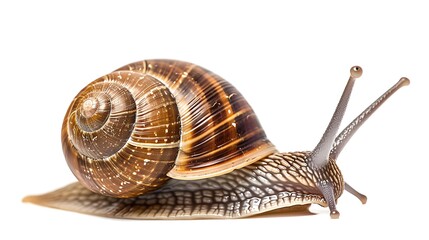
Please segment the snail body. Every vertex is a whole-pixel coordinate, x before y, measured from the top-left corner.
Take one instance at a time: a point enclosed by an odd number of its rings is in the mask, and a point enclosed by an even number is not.
[[[310,204],[327,205],[317,186],[318,177],[323,177],[322,172],[306,172],[309,168],[305,160],[310,152],[295,152],[291,153],[276,153],[268,156],[250,165],[235,170],[227,174],[214,177],[196,180],[183,180],[171,179],[157,190],[131,198],[116,198],[94,193],[79,183],[74,183],[63,188],[31,200],[33,202],[51,207],[102,216],[133,219],[184,219],[207,218],[242,218],[282,208],[290,208],[295,211],[292,206],[303,205],[298,210],[305,213]],[[335,162],[331,161],[326,169],[335,173],[334,191],[335,199],[339,197],[344,189],[342,176]]]
[[[189,63],[170,60],[147,60],[126,65],[92,82],[78,94],[68,109],[63,123],[62,134],[63,149],[68,165],[79,181],[56,191],[38,196],[29,196],[23,200],[46,206],[102,216],[141,219],[234,218],[249,216],[281,208],[302,205],[318,204],[322,206],[329,206],[332,218],[339,218],[339,213],[336,209],[336,202],[345,189],[365,203],[367,198],[355,190],[345,182],[336,162],[338,155],[354,133],[383,102],[402,86],[408,85],[410,80],[403,78],[366,109],[336,137],[354,82],[363,73],[359,67],[352,67],[350,78],[332,119],[320,142],[313,151],[285,153],[279,153],[266,136],[253,110],[241,94],[229,83],[217,75],[201,67]]]

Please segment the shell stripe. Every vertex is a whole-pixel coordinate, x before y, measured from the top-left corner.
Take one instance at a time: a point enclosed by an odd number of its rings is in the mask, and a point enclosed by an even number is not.
[[[273,145],[269,142],[252,109],[242,95],[230,84],[217,75],[201,67],[188,63],[169,60],[146,60],[148,61],[137,62],[123,67],[117,70],[128,70],[140,72],[157,78],[167,86],[175,97],[181,117],[181,140],[180,151],[174,167],[170,172],[168,176],[179,179],[197,179],[210,177],[222,174],[260,159],[276,151]]]

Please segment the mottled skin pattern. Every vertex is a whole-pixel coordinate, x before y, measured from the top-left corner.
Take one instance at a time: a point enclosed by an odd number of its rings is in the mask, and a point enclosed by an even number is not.
[[[333,158],[324,168],[312,170],[306,161],[310,152],[294,152],[292,153],[276,153],[250,165],[227,174],[211,178],[189,181],[172,179],[165,185],[156,191],[133,198],[123,199],[108,197],[91,192],[78,183],[74,183],[56,191],[44,195],[27,197],[24,201],[29,201],[50,207],[101,216],[137,219],[182,219],[205,218],[235,218],[246,217],[281,208],[297,205],[303,205],[313,203],[326,206],[326,202],[317,186],[324,181],[328,181],[333,184],[335,200],[342,194],[344,187],[344,180]]]

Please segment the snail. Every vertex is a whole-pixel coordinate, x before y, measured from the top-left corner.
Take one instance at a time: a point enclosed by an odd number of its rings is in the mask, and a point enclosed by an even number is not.
[[[338,218],[340,214],[336,207],[337,200],[345,190],[354,195],[364,204],[367,198],[345,182],[336,161],[346,144],[363,123],[398,89],[409,84],[409,80],[403,77],[357,117],[341,132],[337,135],[355,80],[362,75],[362,69],[358,66],[351,67],[349,79],[331,120],[319,143],[313,150],[284,153],[279,152],[268,139],[253,110],[237,89],[216,74],[194,64],[171,60],[146,60],[124,66],[90,83],[73,100],[64,119],[61,135],[63,151],[69,167],[79,181],[63,188],[43,195],[25,197],[23,201],[50,207],[106,217],[143,219],[241,218],[282,208],[307,207],[314,203],[329,208],[331,218]]]

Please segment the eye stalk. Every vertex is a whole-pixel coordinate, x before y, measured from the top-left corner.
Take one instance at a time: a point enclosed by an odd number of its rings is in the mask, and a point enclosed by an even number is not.
[[[315,148],[310,155],[310,159],[314,166],[314,168],[320,168],[326,165],[329,159],[330,151],[341,123],[343,117],[346,110],[347,106],[354,84],[355,80],[362,75],[362,68],[358,66],[353,66],[350,70],[350,75],[349,79],[338,104],[329,124],[328,125],[326,130],[321,139]]]
[[[330,159],[336,160],[347,143],[365,121],[390,97],[399,89],[410,84],[409,78],[403,77],[394,85],[377,99],[359,115],[337,136],[336,135],[347,107],[348,102],[356,79],[361,77],[363,71],[361,67],[355,66],[350,69],[350,75],[349,79],[330,122],[321,139],[310,155],[309,160],[309,165],[314,169],[320,169],[327,165]],[[320,181],[318,186],[326,201],[330,209],[331,214],[331,218],[339,218],[340,213],[337,211],[332,183],[327,180]],[[367,199],[366,196],[353,189],[349,184],[345,183],[345,190],[356,196],[364,205]]]
[[[369,106],[348,125],[336,138],[334,142],[330,151],[329,157],[336,160],[343,149],[347,143],[356,132],[362,125],[382,104],[398,90],[402,87],[410,85],[410,80],[403,76],[400,80],[383,94]]]

